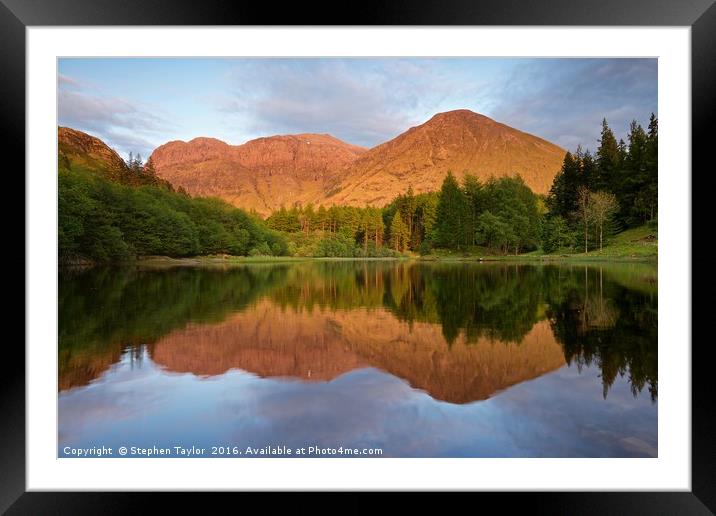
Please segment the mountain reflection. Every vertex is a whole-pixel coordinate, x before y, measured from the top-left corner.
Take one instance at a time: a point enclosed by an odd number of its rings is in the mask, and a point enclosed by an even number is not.
[[[547,324],[539,322],[522,342],[505,344],[484,340],[468,344],[463,338],[449,347],[437,325],[417,322],[410,326],[385,310],[315,311],[311,314],[279,309],[269,301],[263,301],[249,311],[242,312],[217,325],[194,325],[163,337],[149,347],[149,354],[157,364],[175,372],[190,372],[196,375],[218,375],[232,368],[242,369],[264,377],[293,377],[308,381],[327,381],[360,367],[376,367],[408,381],[412,387],[424,390],[436,399],[456,403],[463,403],[487,398],[495,392],[516,383],[533,378],[564,365],[564,357]]]
[[[61,273],[60,282],[59,389],[64,390],[91,382],[117,363],[126,349],[147,349],[150,359],[167,371],[213,377],[236,367],[263,377],[287,377],[309,382],[330,381],[349,371],[366,367],[382,369],[439,400],[460,404],[484,399],[510,386],[540,376],[567,364],[599,366],[605,396],[618,374],[628,378],[635,397],[646,386],[653,400],[657,398],[657,301],[655,268],[643,265],[591,267],[383,262],[324,261],[320,262],[239,266],[230,268],[102,269]]]

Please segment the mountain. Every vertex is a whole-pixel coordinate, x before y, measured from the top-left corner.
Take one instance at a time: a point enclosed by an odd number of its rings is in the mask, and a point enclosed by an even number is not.
[[[235,147],[212,138],[197,138],[188,142],[174,141],[158,147],[151,156],[158,175],[176,186],[183,186],[190,194],[217,196],[239,207],[253,209],[265,215],[282,206],[290,207],[297,203],[383,206],[411,186],[416,193],[438,190],[449,169],[460,179],[469,172],[484,180],[493,175],[497,177],[518,173],[536,193],[547,193],[566,151],[547,141],[468,110],[457,110],[438,114],[425,123],[369,150],[348,144],[329,135],[305,134],[260,138]]]
[[[104,171],[119,174],[126,166],[124,161],[117,152],[110,148],[100,139],[77,130],[65,127],[58,127],[58,153],[60,162],[65,166],[81,166],[93,171]]]
[[[134,186],[147,185],[160,185],[166,187],[172,186],[158,177],[145,168],[141,167],[133,169],[128,166],[115,150],[111,149],[108,145],[98,138],[74,129],[65,127],[58,127],[58,164],[60,168],[69,169],[76,168],[83,169],[115,182]]]
[[[469,110],[458,110],[438,114],[423,124],[408,130],[392,140],[372,148],[352,164],[326,200],[327,204],[352,205],[384,205],[411,186],[416,193],[438,191],[448,171],[452,171],[460,180],[468,172],[485,181],[492,175],[496,177],[519,174],[533,191],[544,194],[548,192],[555,175],[560,168],[566,151],[543,139],[515,129]]]
[[[195,196],[217,196],[236,206],[266,215],[282,206],[291,207],[297,204],[375,206],[384,206],[411,186],[416,193],[439,190],[447,172],[452,171],[459,179],[469,172],[482,180],[519,173],[533,191],[543,194],[547,193],[554,177],[561,166],[565,150],[543,139],[515,129],[469,110],[458,110],[438,114],[423,124],[412,128],[393,139],[370,149],[349,144],[327,134],[299,134],[259,138],[240,145],[230,145],[218,139],[201,137],[187,141],[171,141],[155,149],[150,158],[158,178]],[[105,173],[122,182],[140,181],[143,176],[129,173],[120,156],[99,139],[68,128],[58,128],[60,160],[93,169],[106,169]]]
[[[173,141],[158,147],[150,156],[158,175],[176,186],[185,188],[192,195],[217,196],[237,206],[267,214],[283,205],[289,207],[297,203],[320,203],[325,197],[326,186],[337,181],[340,172],[367,150],[347,143],[326,134],[298,134],[260,138],[241,145],[234,146],[213,138],[196,138],[188,142]]]

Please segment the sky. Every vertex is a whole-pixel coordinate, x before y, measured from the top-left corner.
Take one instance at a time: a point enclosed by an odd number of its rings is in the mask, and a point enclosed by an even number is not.
[[[619,137],[625,138],[632,119],[646,126],[651,112],[657,113],[657,59],[597,58],[590,59],[480,58],[221,58],[61,58],[58,63],[58,125],[71,127],[99,137],[125,157],[131,152],[147,157],[155,147],[172,140],[188,140],[201,136],[217,138],[236,145],[258,137],[294,133],[327,133],[349,143],[370,147],[386,141],[444,111],[466,108],[574,151],[578,144],[587,149],[596,150],[603,117]]]

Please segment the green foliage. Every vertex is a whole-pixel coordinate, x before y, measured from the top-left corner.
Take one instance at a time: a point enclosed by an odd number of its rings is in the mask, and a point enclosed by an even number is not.
[[[93,173],[77,169],[68,170],[62,169],[59,173],[59,204],[58,251],[61,262],[81,259],[103,262],[149,255],[185,256],[222,253],[238,255],[245,255],[254,250],[267,255],[285,255],[288,251],[287,242],[278,234],[268,229],[259,221],[217,199],[192,198],[158,186],[149,185],[134,187],[109,181]]]
[[[471,246],[477,244],[477,235],[476,228],[478,215],[483,211],[483,200],[484,194],[482,185],[476,177],[468,173],[463,180],[463,190],[468,204],[469,218],[468,223],[470,226],[468,242]]]
[[[267,225],[272,229],[279,231],[290,232],[296,232],[301,230],[301,224],[299,218],[298,209],[287,210],[283,205],[279,210],[271,214],[271,215],[266,221]]]
[[[304,208],[297,206],[289,210],[282,207],[267,218],[268,227],[282,232],[293,243],[289,250],[297,256],[337,256],[356,257],[371,256],[380,257],[416,251],[424,256],[435,248],[465,250],[478,244],[483,244],[502,253],[523,251],[536,249],[540,242],[543,201],[528,188],[519,176],[491,179],[483,185],[475,177],[467,174],[462,187],[450,172],[440,192],[416,194],[410,188],[382,209],[332,206],[328,208],[322,206],[315,210],[310,206]]]
[[[295,206],[289,210],[283,207],[269,215],[266,221],[268,227],[282,233],[290,243],[286,253],[297,256],[334,257],[390,257],[409,251],[416,251],[425,240],[429,239],[434,224],[438,193],[414,194],[410,186],[405,195],[400,195],[385,208],[341,206],[319,206],[316,210],[311,206]]]
[[[403,217],[400,212],[396,212],[392,219],[390,227],[390,244],[391,248],[399,252],[403,252],[407,247],[409,242],[410,236],[409,228],[407,226],[403,221]]]
[[[320,239],[316,248],[315,256],[320,257],[352,257],[355,253],[355,243],[351,237],[344,233],[337,233],[339,234],[327,235]]]
[[[171,191],[173,188],[170,183],[158,177],[153,163],[151,159],[144,165],[139,154],[135,158],[131,153],[128,161],[124,162],[120,159],[110,162],[92,154],[84,153],[62,141],[58,141],[58,169],[65,172],[75,169],[80,169],[88,173],[93,174],[110,181],[131,186],[137,186],[148,185],[161,187]]]
[[[600,247],[616,232],[656,217],[657,183],[658,129],[656,117],[652,115],[647,133],[636,122],[631,125],[628,145],[618,140],[604,119],[599,147],[594,155],[578,146],[574,153],[568,152],[546,198],[540,197],[530,190],[520,176],[492,178],[482,184],[473,174],[466,174],[461,185],[450,171],[438,192],[415,194],[411,187],[383,208],[332,207],[279,209],[267,219],[269,227],[289,235],[305,234],[307,238],[303,243],[290,236],[295,245],[286,251],[301,256],[383,256],[385,246],[397,253],[416,252],[425,255],[434,252],[473,251],[478,247],[491,253],[518,254],[543,248],[547,252],[576,249],[578,242],[586,252]],[[324,234],[333,235],[324,241]]]
[[[437,207],[439,200],[439,193],[435,192],[420,194],[414,194],[410,186],[405,195],[400,195],[391,203],[383,209],[383,217],[391,247],[395,249],[397,243],[405,251],[418,251],[424,241],[432,241],[437,213]],[[395,227],[391,233],[391,228],[395,223]],[[401,219],[399,223],[396,219],[396,216]]]
[[[471,239],[469,235],[469,222],[471,214],[468,199],[452,173],[449,171],[442,185],[436,212],[436,219],[434,229],[434,241],[437,246],[448,248],[459,248],[468,244]]]
[[[565,219],[559,215],[555,215],[544,220],[542,228],[542,248],[547,253],[551,253],[561,249],[570,249],[574,248],[576,235],[570,227]]]
[[[477,217],[475,232],[477,236],[478,241],[485,244],[488,248],[497,248],[506,249],[515,240],[515,236],[509,225],[502,220],[502,218],[493,214],[489,211],[485,211]]]
[[[259,244],[251,249],[248,254],[250,256],[271,256],[272,252],[271,247],[265,242],[260,242]]]
[[[425,256],[430,254],[432,250],[432,246],[429,240],[424,240],[419,247],[418,251],[421,256]]]
[[[520,176],[490,179],[484,187],[483,202],[483,209],[491,213],[507,226],[503,239],[499,246],[506,252],[510,250],[518,254],[523,251],[533,250],[539,247],[541,228],[541,217],[538,205],[538,197],[525,184]],[[478,243],[486,243],[479,240]]]
[[[635,120],[631,123],[626,144],[623,140],[618,141],[605,119],[602,123],[601,141],[594,158],[588,152],[584,153],[579,148],[575,154],[567,153],[562,168],[555,178],[546,202],[550,216],[559,216],[567,220],[573,229],[584,222],[584,216],[575,217],[575,213],[585,213],[578,206],[578,191],[585,187],[589,192],[603,195],[614,194],[618,211],[610,215],[606,227],[614,229],[636,227],[657,217],[658,201],[658,120],[653,113],[646,131]],[[593,246],[595,242],[588,242],[588,247]]]
[[[585,184],[581,171],[581,162],[579,158],[568,151],[565,156],[561,170],[557,174],[554,179],[547,200],[547,205],[549,212],[553,215],[562,217],[566,219],[570,217],[577,209],[577,192],[579,187]]]
[[[519,176],[512,177],[492,178],[483,184],[474,176],[467,173],[461,187],[450,172],[444,182],[436,205],[431,244],[443,249],[464,250],[471,246],[481,245],[502,253],[513,252],[517,253],[538,248],[540,243],[542,202],[524,183]]]
[[[596,153],[597,171],[595,180],[589,185],[585,180],[584,185],[593,189],[609,191],[616,184],[623,160],[623,151],[620,145],[617,141],[613,132],[609,127],[606,119],[603,119],[600,141],[600,145]]]

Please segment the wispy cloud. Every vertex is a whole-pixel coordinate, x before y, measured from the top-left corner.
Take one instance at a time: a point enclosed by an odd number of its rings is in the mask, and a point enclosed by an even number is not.
[[[225,123],[235,127],[243,127],[245,133],[264,133],[327,132],[352,143],[371,146],[396,136],[409,127],[424,122],[426,116],[432,116],[451,95],[452,83],[440,69],[439,62],[387,59],[364,61],[328,60],[259,60],[239,65],[231,71],[229,78],[231,88],[228,94],[216,100],[216,108],[225,115]]]
[[[163,143],[163,134],[169,126],[165,120],[134,101],[105,95],[101,92],[91,90],[74,78],[62,74],[58,78],[58,125],[67,126],[87,132],[100,138],[117,151],[126,156],[129,152],[140,153],[148,156],[158,143]]]
[[[80,88],[81,86],[79,82],[74,79],[63,74],[58,74],[58,85],[62,87]]]
[[[348,142],[371,147],[392,138],[440,112],[455,109],[470,109],[573,150],[579,144],[594,150],[604,116],[619,136],[625,136],[632,118],[645,124],[650,113],[657,110],[657,61],[653,59],[505,59],[467,58],[340,58],[260,59],[240,58],[234,59],[187,59],[61,60],[58,80],[60,124],[92,132],[123,152],[147,152],[171,139],[213,136],[234,144],[262,136],[308,132],[329,133]]]
[[[618,136],[625,137],[630,123],[634,119],[644,123],[657,106],[657,62],[653,59],[605,59],[551,60],[537,60],[514,69],[511,75],[502,85],[503,93],[501,102],[494,111],[494,115],[498,120],[543,137],[568,149],[574,149],[578,144],[593,150],[597,147],[601,120],[605,117]]]

